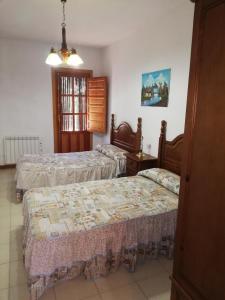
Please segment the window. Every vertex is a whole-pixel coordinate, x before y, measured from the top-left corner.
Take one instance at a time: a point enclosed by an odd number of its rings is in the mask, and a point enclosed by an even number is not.
[[[61,111],[60,122],[60,130],[65,132],[80,131],[87,131],[87,77],[78,76],[74,75],[67,75],[59,73],[58,88],[59,95],[58,96],[59,104],[58,102],[59,108],[60,113]]]
[[[54,146],[55,152],[65,152],[86,151],[91,149],[92,143],[92,132],[105,133],[107,128],[107,79],[103,77],[92,78],[92,70],[83,70],[59,68],[52,68],[52,83],[53,105],[54,138]]]

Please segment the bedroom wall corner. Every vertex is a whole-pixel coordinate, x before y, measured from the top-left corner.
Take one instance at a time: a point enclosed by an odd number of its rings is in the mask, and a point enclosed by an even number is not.
[[[128,121],[135,130],[138,117],[142,117],[144,144],[144,151],[153,155],[157,155],[161,120],[164,119],[168,121],[168,139],[172,139],[178,134],[183,132],[186,108],[186,103],[190,60],[194,7],[190,1],[182,1],[175,9],[161,18],[157,24],[152,24],[149,18],[149,24],[127,38],[104,48],[103,57],[103,68],[104,72],[109,79],[109,121],[111,113],[116,113],[116,123],[118,124],[122,121]],[[166,68],[171,68],[171,83],[168,107],[141,107],[141,77],[142,73],[160,70]],[[109,130],[108,133],[104,138],[104,142],[109,142]]]

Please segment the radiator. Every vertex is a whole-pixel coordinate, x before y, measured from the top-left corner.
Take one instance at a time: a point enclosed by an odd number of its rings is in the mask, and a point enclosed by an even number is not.
[[[5,164],[15,164],[20,156],[24,154],[38,154],[42,152],[42,144],[40,138],[37,136],[6,136],[8,137],[4,137],[4,156]]]

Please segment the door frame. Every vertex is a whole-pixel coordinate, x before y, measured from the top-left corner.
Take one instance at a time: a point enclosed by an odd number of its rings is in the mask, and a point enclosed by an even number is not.
[[[52,88],[52,95],[53,115],[53,126],[54,146],[54,152],[57,153],[59,152],[59,123],[58,119],[57,100],[57,74],[58,72],[68,74],[73,74],[75,73],[79,75],[89,75],[91,79],[93,76],[93,71],[91,70],[81,69],[63,68],[57,67],[59,68],[51,68]],[[91,139],[91,143],[92,145],[92,141]]]

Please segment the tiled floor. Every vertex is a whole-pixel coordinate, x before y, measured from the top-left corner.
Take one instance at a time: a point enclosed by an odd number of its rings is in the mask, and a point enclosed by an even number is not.
[[[40,300],[131,300],[169,300],[170,296],[170,283],[169,276],[171,272],[172,262],[166,259],[159,259],[161,260],[148,261],[141,265],[138,265],[136,273],[129,273],[121,267],[119,271],[108,276],[94,281],[88,281],[82,278],[78,278],[70,281],[59,284],[54,288],[47,291]],[[0,170],[0,300],[25,300],[29,299],[29,294],[26,285],[26,275],[22,260],[22,205],[15,203],[15,184],[14,179],[15,169],[8,169],[6,170]]]

